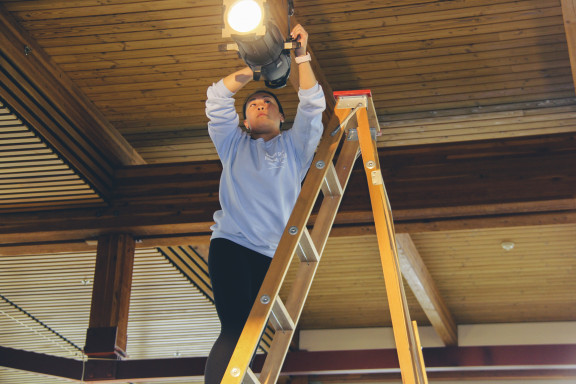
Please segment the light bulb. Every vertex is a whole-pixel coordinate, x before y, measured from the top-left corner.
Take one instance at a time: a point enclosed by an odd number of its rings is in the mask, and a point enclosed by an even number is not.
[[[228,23],[232,29],[240,33],[246,33],[256,28],[260,23],[262,19],[262,10],[256,2],[252,0],[240,0],[231,7],[228,13]]]

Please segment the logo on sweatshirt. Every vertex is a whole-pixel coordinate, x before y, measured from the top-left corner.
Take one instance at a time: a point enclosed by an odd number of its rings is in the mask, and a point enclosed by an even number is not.
[[[287,160],[287,156],[286,152],[282,151],[271,154],[267,154],[266,153],[265,158],[266,163],[267,161],[268,169],[272,169],[283,168],[285,165]]]

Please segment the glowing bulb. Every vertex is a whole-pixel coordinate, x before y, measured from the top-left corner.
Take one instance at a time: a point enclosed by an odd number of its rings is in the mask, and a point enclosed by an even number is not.
[[[231,7],[228,13],[228,23],[232,29],[243,34],[256,28],[260,23],[262,19],[262,10],[256,2],[252,0],[240,0]]]

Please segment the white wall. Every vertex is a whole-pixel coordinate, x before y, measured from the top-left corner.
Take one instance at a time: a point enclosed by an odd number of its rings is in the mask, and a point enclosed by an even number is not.
[[[553,322],[549,323],[484,324],[476,325],[458,325],[458,336],[459,346],[487,346],[512,345],[576,344],[576,322]],[[355,329],[317,330],[300,330],[300,349],[311,351],[344,350],[383,349],[395,348],[392,328],[359,328]],[[421,343],[423,347],[440,347],[445,346],[432,327],[419,327]]]

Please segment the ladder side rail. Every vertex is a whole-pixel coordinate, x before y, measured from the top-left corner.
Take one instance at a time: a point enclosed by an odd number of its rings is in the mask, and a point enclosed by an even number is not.
[[[224,375],[221,384],[241,384],[257,346],[260,338],[265,328],[272,309],[272,303],[277,298],[293,256],[297,250],[302,234],[306,228],[308,220],[323,184],[328,167],[320,167],[314,166],[320,161],[327,163],[332,162],[342,134],[331,135],[333,123],[338,121],[335,115],[325,130],[321,141],[300,193],[279,243],[277,249],[253,306],[246,324],[242,332]]]
[[[371,137],[367,111],[364,107],[357,113],[358,125],[358,136],[360,144],[364,168],[366,172],[378,240],[385,283],[393,326],[393,331],[396,343],[402,378],[404,384],[423,384],[422,376],[414,336],[404,292],[394,238],[391,215],[384,190],[376,143]]]
[[[377,166],[377,170],[381,183],[377,187],[382,202],[383,212],[386,224],[387,235],[390,242],[390,248],[394,262],[396,274],[399,278],[399,289],[402,306],[405,310],[405,317],[404,317],[412,362],[415,376],[418,384],[423,384],[427,383],[427,377],[424,362],[421,351],[420,340],[415,321],[412,321],[409,314],[404,285],[402,282],[402,276],[395,237],[395,231],[391,207],[381,174],[381,171],[376,143],[374,142],[374,147],[375,159]]]
[[[324,201],[321,207],[311,232],[312,239],[316,245],[319,254],[322,254],[331,229],[341,202],[341,198],[327,200],[334,206],[330,207],[328,202],[324,208]],[[359,143],[355,140],[346,140],[343,144],[336,163],[335,168],[342,190],[345,191],[353,169],[354,164],[359,153]],[[345,115],[350,109],[341,112]],[[335,217],[329,218],[331,212]],[[335,110],[338,113],[343,110]],[[323,208],[326,212],[327,213],[323,213]]]
[[[319,264],[318,262],[301,262],[294,283],[285,306],[297,325]],[[295,331],[289,331],[277,332],[270,347],[260,375],[260,383],[265,384],[272,384],[277,382],[284,361]],[[322,255],[325,246],[338,209],[343,197],[343,193],[335,195],[324,196],[318,215],[312,230],[312,237],[319,255]],[[344,191],[349,179],[358,154],[359,146],[358,141],[345,141],[336,164],[335,169],[342,191]],[[342,116],[347,116],[351,110],[344,110],[339,117],[342,121]]]
[[[425,369],[425,363],[422,351],[422,347],[420,341],[419,331],[418,328],[417,323],[416,321],[412,321],[412,327],[415,338],[415,342],[418,354],[418,362],[419,370],[422,374],[421,381],[422,384],[428,384],[428,381]]]

